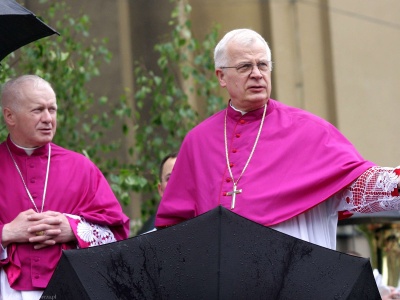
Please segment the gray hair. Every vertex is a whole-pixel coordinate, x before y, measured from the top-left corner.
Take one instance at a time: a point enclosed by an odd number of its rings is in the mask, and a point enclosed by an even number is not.
[[[270,62],[272,58],[270,47],[269,49],[268,43],[265,40],[260,34],[253,30],[249,29],[235,29],[225,34],[225,35],[219,42],[215,48],[214,53],[214,59],[215,69],[225,66],[227,66],[229,59],[226,52],[227,48],[227,44],[231,41],[235,41],[242,45],[247,46],[251,45],[255,40],[255,39],[259,39],[261,41],[265,44],[267,58]]]
[[[22,76],[12,79],[8,81],[3,85],[0,98],[1,100],[0,104],[2,108],[8,107],[18,111],[23,96],[21,87],[29,81],[33,83],[33,87],[36,88],[42,86],[49,86],[52,90],[51,84],[42,78],[36,75],[22,75]]]

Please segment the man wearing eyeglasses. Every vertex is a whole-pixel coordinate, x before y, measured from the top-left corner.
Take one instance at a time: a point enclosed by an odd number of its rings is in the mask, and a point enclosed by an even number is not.
[[[217,45],[214,54],[216,75],[222,88],[226,88],[230,96],[227,108],[217,113],[200,124],[188,133],[181,147],[177,161],[157,213],[156,226],[160,228],[170,226],[199,215],[221,205],[244,217],[298,238],[332,249],[336,249],[336,234],[338,217],[345,213],[368,213],[386,210],[400,210],[399,183],[400,168],[384,168],[362,158],[352,144],[333,126],[324,120],[298,108],[291,107],[270,98],[272,65],[271,52],[265,40],[257,32],[247,29],[238,29],[227,33]]]

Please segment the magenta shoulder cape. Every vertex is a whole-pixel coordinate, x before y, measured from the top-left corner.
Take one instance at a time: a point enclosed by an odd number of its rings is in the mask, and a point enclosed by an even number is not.
[[[334,126],[322,119],[305,111],[291,107],[270,99],[263,128],[253,156],[247,168],[238,183],[238,188],[243,192],[237,195],[234,212],[263,225],[274,225],[298,215],[317,205],[348,185],[375,163],[364,160],[354,147]],[[223,110],[210,117],[190,131],[184,139],[175,165],[157,213],[156,227],[170,226],[208,211],[219,205],[230,208],[232,197],[226,195],[233,187],[227,168],[224,141],[224,118],[227,111]],[[228,106],[227,131],[231,168],[235,182],[240,175],[252,149],[260,125],[263,109],[250,112],[243,116]]]

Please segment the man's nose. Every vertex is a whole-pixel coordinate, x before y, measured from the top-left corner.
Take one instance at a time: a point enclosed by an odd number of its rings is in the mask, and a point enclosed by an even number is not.
[[[263,76],[263,75],[259,69],[257,65],[253,65],[252,72],[251,70],[250,76],[253,77],[258,78],[262,78]]]
[[[47,110],[43,110],[42,115],[42,120],[43,122],[47,122],[47,123],[52,121],[53,116],[52,115],[49,111],[50,110],[45,109]]]

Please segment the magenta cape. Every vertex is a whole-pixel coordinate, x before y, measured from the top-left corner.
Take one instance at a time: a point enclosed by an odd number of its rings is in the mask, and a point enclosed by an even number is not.
[[[129,220],[123,213],[121,207],[100,170],[88,159],[82,155],[51,144],[51,162],[44,211],[51,210],[83,217],[89,222],[101,225],[107,225],[113,231],[115,238],[119,240],[127,238],[129,233]],[[20,169],[39,210],[41,207],[48,153],[48,145],[36,149],[32,155],[28,156],[25,151],[16,147],[9,139],[0,145],[0,233],[2,231],[4,224],[11,222],[19,213],[34,207],[30,200],[9,154],[5,143],[7,142]],[[59,244],[34,251],[32,243],[22,243],[20,244],[12,244],[7,247],[8,258],[0,262],[1,267],[13,269],[12,274],[6,273],[15,279],[10,286],[18,290],[32,290],[45,288],[62,254],[62,249],[76,248],[76,244]]]
[[[236,196],[236,205],[233,212],[264,225],[274,225],[298,215],[317,205],[348,185],[374,164],[364,160],[348,140],[333,126],[322,119],[302,110],[287,106],[270,98],[264,125],[254,154],[237,187],[243,191]],[[210,117],[188,133],[183,142],[175,165],[157,213],[156,226],[161,227],[172,225],[206,212],[220,205],[230,209],[232,197],[226,195],[233,187],[226,164],[224,140],[224,123],[225,109]],[[229,155],[234,179],[237,180],[248,158],[256,137],[264,108],[247,113],[243,116],[228,106],[227,124]]]

